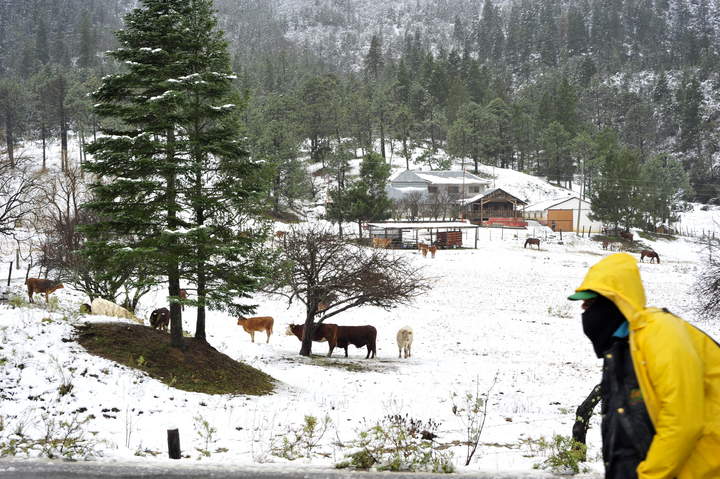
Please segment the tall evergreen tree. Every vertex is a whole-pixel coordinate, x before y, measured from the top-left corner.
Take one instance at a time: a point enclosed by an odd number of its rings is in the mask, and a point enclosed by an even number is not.
[[[226,45],[216,27],[211,0],[143,0],[142,4],[126,17],[126,28],[117,34],[121,46],[110,55],[129,66],[127,71],[106,77],[95,95],[97,114],[106,121],[102,127],[106,134],[91,145],[90,150],[96,156],[85,167],[99,178],[93,186],[95,198],[89,205],[103,219],[88,230],[95,240],[87,243],[86,250],[90,256],[111,253],[116,261],[143,262],[167,278],[171,315],[171,345],[182,347],[182,325],[179,298],[180,280],[184,277],[197,286],[198,317],[195,337],[205,340],[205,307],[223,308],[246,313],[254,307],[237,303],[237,298],[247,298],[264,272],[260,247],[264,232],[261,224],[250,221],[258,194],[264,196],[260,166],[249,160],[241,143],[237,112],[240,106],[233,92]],[[108,232],[117,237],[111,242],[101,240]],[[145,278],[135,278],[136,282],[143,283]]]

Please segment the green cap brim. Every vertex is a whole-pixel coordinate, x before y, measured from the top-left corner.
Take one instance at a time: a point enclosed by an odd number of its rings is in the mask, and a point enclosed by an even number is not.
[[[589,290],[584,290],[586,291],[580,291],[573,294],[568,297],[569,300],[585,300],[594,298],[598,297],[598,294],[594,292]]]

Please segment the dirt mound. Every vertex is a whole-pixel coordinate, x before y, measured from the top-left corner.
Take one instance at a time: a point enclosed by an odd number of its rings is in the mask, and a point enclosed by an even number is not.
[[[170,335],[142,325],[114,322],[106,323],[87,323],[77,328],[77,341],[90,353],[142,371],[154,378],[174,388],[195,392],[210,394],[234,394],[263,395],[272,393],[274,389],[275,379],[259,370],[237,361],[219,352],[209,344],[192,338],[184,338],[184,349],[170,347]]]

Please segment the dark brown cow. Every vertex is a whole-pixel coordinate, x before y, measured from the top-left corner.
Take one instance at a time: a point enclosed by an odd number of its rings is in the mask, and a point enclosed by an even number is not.
[[[321,342],[327,341],[329,346],[329,351],[327,355],[329,358],[337,344],[338,330],[338,326],[335,324],[328,324],[322,323],[317,325],[313,334],[312,341]],[[298,324],[289,324],[286,333],[288,335],[295,335],[301,342],[304,330],[304,325]]]
[[[370,325],[362,326],[338,326],[337,330],[337,347],[345,349],[345,357],[348,357],[348,346],[351,344],[358,348],[367,346],[367,351],[366,360],[372,355],[374,359],[376,352],[376,342],[377,332],[376,328]]]
[[[153,311],[150,316],[150,324],[153,329],[157,329],[166,332],[170,321],[170,311],[166,308],[160,308]]]
[[[65,286],[61,283],[45,279],[32,278],[28,278],[25,283],[28,288],[28,293],[30,302],[34,304],[33,295],[36,293],[44,293],[46,298],[46,304],[48,301],[48,296],[55,291],[64,287]]]

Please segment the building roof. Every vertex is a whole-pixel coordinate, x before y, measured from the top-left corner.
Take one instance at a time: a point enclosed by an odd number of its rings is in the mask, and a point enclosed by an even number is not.
[[[374,222],[368,223],[368,226],[372,228],[395,229],[428,229],[449,228],[453,229],[472,228],[478,228],[478,226],[468,222],[448,221],[446,222]]]
[[[516,196],[512,194],[501,188],[494,188],[482,193],[469,198],[459,200],[459,204],[470,204],[475,202],[479,200],[493,195],[494,193],[501,192],[517,200],[518,203],[525,205],[527,203]]]
[[[579,198],[576,196],[570,196],[566,197],[556,198],[535,203],[526,207],[524,211],[543,211],[551,209],[568,201],[572,200],[576,200]],[[583,204],[590,208],[590,204],[587,200],[582,200]]]
[[[490,184],[491,181],[468,172],[454,170],[450,171],[420,171],[406,170],[401,172],[389,181],[392,183],[416,183],[421,182],[434,185],[439,184],[471,184]]]

